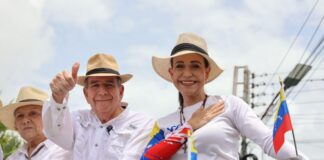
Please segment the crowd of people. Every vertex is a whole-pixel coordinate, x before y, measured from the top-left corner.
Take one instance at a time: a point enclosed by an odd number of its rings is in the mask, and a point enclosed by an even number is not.
[[[174,85],[179,95],[179,105],[175,105],[175,111],[159,119],[155,119],[145,114],[132,111],[127,102],[123,102],[124,84],[132,78],[132,74],[121,73],[117,62],[113,55],[101,53],[95,54],[88,59],[85,75],[78,75],[79,63],[73,64],[70,72],[63,71],[54,76],[49,85],[51,90],[49,94],[36,87],[27,86],[21,87],[15,102],[0,108],[0,121],[10,130],[17,131],[24,140],[24,144],[16,152],[9,156],[7,160],[112,160],[184,160],[189,158],[204,160],[236,160],[240,158],[239,151],[240,136],[245,136],[260,146],[266,154],[277,159],[308,159],[301,151],[296,158],[295,147],[286,141],[278,153],[274,152],[272,132],[256,115],[248,104],[238,97],[231,95],[209,95],[205,90],[205,85],[213,81],[224,71],[209,55],[206,41],[201,37],[192,33],[181,33],[178,38],[169,56],[161,57],[152,56],[153,67],[157,75]],[[90,107],[84,110],[70,111],[69,102],[69,92],[74,89],[77,84],[83,87],[83,94]],[[0,159],[3,159],[2,151],[0,147]]]

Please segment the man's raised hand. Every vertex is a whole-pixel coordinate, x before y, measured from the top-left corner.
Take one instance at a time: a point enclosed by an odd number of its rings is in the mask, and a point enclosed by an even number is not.
[[[64,70],[63,72],[57,74],[52,80],[50,84],[51,92],[52,90],[52,95],[54,99],[57,103],[63,103],[64,98],[68,93],[70,91],[74,88],[77,82],[77,75],[79,68],[80,64],[77,62],[72,66],[72,70],[71,73],[68,73],[68,72]]]

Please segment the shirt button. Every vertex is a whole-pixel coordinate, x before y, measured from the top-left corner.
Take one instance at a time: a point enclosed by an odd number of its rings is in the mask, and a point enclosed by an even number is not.
[[[66,106],[64,106],[63,109],[66,109]]]
[[[98,147],[98,144],[95,144],[95,147]]]
[[[56,125],[59,127],[62,125],[58,124]]]
[[[100,126],[100,128],[103,128],[103,126]]]
[[[58,108],[56,109],[59,111],[62,109]]]

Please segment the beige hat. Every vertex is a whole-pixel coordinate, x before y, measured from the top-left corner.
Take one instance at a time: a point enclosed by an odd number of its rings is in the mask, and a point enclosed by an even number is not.
[[[33,87],[22,87],[19,92],[18,96],[15,103],[10,104],[3,107],[0,112],[0,121],[9,129],[15,130],[15,120],[14,113],[17,108],[28,105],[38,105],[42,106],[44,101],[48,99],[48,97],[47,93],[43,91]]]
[[[188,54],[198,54],[204,57],[209,63],[209,65],[211,69],[209,76],[206,82],[207,83],[213,80],[222,73],[223,70],[216,64],[214,60],[209,57],[207,47],[206,41],[201,37],[192,33],[183,33],[179,35],[179,36],[175,46],[172,51],[170,56],[168,57],[157,57],[153,56],[152,59],[152,64],[155,71],[163,78],[168,81],[172,82],[172,80],[168,72],[168,69],[171,68],[170,60],[172,58]]]
[[[87,77],[94,76],[111,76],[120,77],[122,82],[123,83],[127,81],[133,77],[131,76],[133,75],[129,74],[120,75],[119,71],[119,67],[115,59],[112,55],[100,53],[99,53],[89,58],[87,66],[87,70],[86,75],[82,76],[78,76],[78,78],[77,83],[82,86],[84,85],[84,82]]]

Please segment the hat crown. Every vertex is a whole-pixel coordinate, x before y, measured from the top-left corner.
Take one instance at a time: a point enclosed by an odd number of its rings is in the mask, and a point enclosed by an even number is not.
[[[19,92],[17,99],[16,97],[16,102],[34,101],[44,101],[48,99],[48,97],[47,93],[43,91],[33,87],[22,87]]]
[[[191,33],[183,33],[178,36],[178,38],[176,44],[173,49],[172,48],[171,55],[168,57],[157,57],[153,56],[152,59],[152,64],[154,69],[161,77],[170,82],[172,82],[172,79],[168,71],[171,66],[170,62],[172,58],[185,55],[188,54],[197,54],[201,56],[206,60],[207,60],[209,65],[210,69],[209,75],[205,83],[211,82],[213,80],[217,77],[222,73],[223,69],[219,67],[213,59],[209,56],[206,41],[201,37],[195,34]]]
[[[177,40],[176,45],[176,46],[180,44],[188,43],[196,46],[202,49],[207,53],[208,53],[208,50],[206,41],[201,37],[195,34],[191,33],[184,33],[180,34]]]
[[[78,76],[78,78],[77,83],[82,86],[84,86],[85,81],[87,77],[91,77],[95,76],[102,77],[111,77],[111,76],[120,78],[122,83],[126,82],[127,81],[132,78],[132,75],[130,74],[120,74],[119,71],[119,66],[116,60],[112,55],[101,53],[97,53],[89,58],[87,66],[87,71],[85,75],[83,76]]]
[[[113,56],[107,54],[99,53],[89,58],[87,68],[87,72],[95,69],[102,68],[106,68],[111,69],[117,71],[119,70],[119,66],[118,66],[117,62]]]

